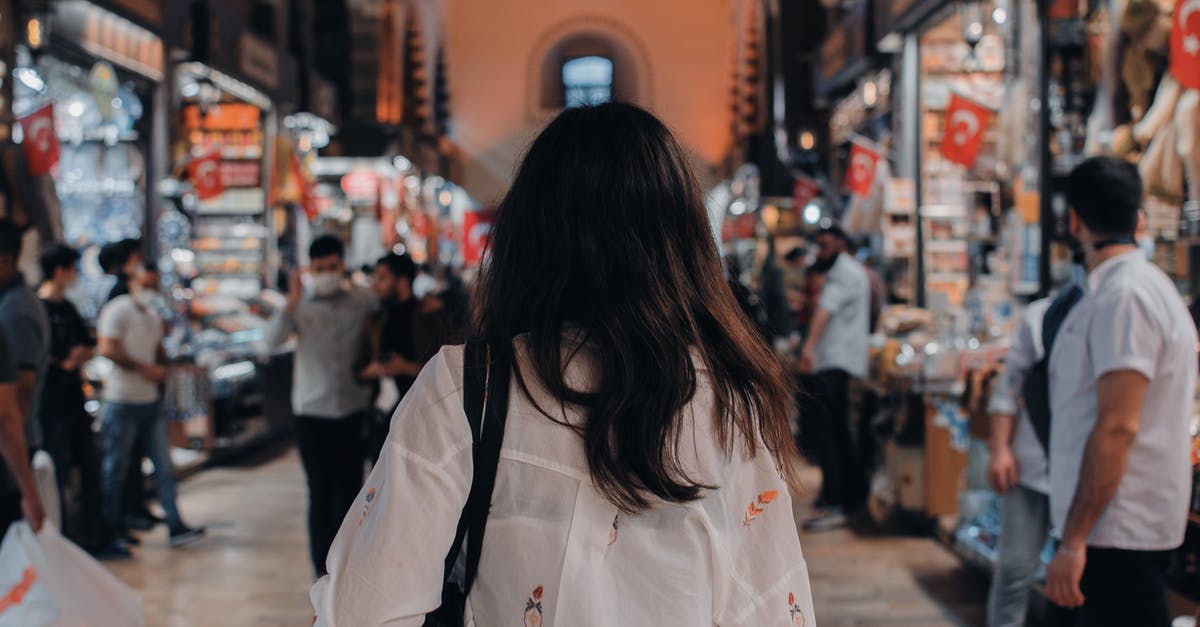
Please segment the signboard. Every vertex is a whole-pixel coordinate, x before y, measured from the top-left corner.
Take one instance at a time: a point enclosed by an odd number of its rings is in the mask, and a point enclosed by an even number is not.
[[[353,199],[369,199],[376,196],[378,190],[379,180],[375,172],[368,168],[356,168],[342,177],[341,182],[341,188],[346,195]]]
[[[274,47],[247,32],[242,32],[239,43],[240,51],[239,68],[245,76],[272,90],[278,89],[279,84],[279,59],[278,54]]]

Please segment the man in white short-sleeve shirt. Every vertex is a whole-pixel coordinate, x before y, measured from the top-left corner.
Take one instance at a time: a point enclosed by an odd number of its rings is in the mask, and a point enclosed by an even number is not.
[[[824,531],[846,525],[846,516],[861,506],[866,494],[866,476],[854,444],[850,422],[849,393],[851,380],[864,378],[867,373],[871,286],[866,271],[850,252],[851,242],[846,233],[837,225],[824,229],[818,236],[818,264],[828,264],[827,274],[803,349],[800,367],[802,372],[815,373],[803,388],[812,398],[809,410],[820,414],[811,436],[822,469],[823,481],[819,502],[824,511],[804,523],[807,531]]]
[[[1054,345],[1050,363],[1051,436],[1050,441],[1051,518],[1063,541],[1047,573],[1047,592],[1053,601],[1067,607],[1082,606],[1083,625],[1169,625],[1164,582],[1170,551],[1183,542],[1191,486],[1190,425],[1197,370],[1197,336],[1191,316],[1172,282],[1139,251],[1133,238],[1143,191],[1137,168],[1125,161],[1105,157],[1086,160],[1072,172],[1068,186],[1071,232],[1085,250],[1088,273],[1086,294],[1065,320]]]
[[[159,401],[159,385],[167,377],[161,345],[164,334],[164,322],[157,312],[155,301],[159,277],[157,270],[142,267],[129,281],[130,292],[110,300],[101,311],[98,322],[99,354],[113,362],[114,367],[105,378],[102,393],[104,404],[101,418],[105,443],[105,453],[102,470],[103,515],[108,534],[114,538],[130,537],[121,517],[123,487],[130,465],[134,462],[134,444],[141,441],[154,465],[155,482],[168,525],[170,546],[177,547],[193,542],[204,535],[203,528],[190,528],[183,522],[176,503],[176,487],[169,447],[166,422],[161,417]]]

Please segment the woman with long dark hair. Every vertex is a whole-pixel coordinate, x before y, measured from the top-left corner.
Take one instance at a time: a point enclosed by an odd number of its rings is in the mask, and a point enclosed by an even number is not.
[[[485,533],[466,533],[466,625],[660,626],[813,624],[809,584],[788,490],[795,485],[796,455],[789,424],[790,390],[784,370],[743,313],[725,281],[701,194],[682,150],[665,126],[649,113],[625,103],[563,111],[533,143],[496,215],[489,256],[479,280],[476,336],[488,347],[482,438],[470,424],[471,349],[447,347],[428,364],[396,413],[382,457],[341,528],[328,562],[329,574],[311,592],[320,623],[331,626],[420,625],[441,604],[447,555],[456,553],[468,518],[486,517]],[[500,397],[498,419],[503,431],[496,464],[478,461]],[[492,479],[481,509],[472,506],[481,478]]]

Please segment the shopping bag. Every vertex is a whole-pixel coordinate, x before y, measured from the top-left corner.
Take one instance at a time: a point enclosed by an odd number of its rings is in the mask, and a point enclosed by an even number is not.
[[[20,521],[10,526],[0,546],[0,627],[47,627],[55,624],[59,614],[58,606],[47,584],[48,574],[43,554],[37,538],[27,523]]]
[[[57,619],[51,624],[55,627],[142,627],[146,624],[141,600],[136,592],[119,580],[87,553],[62,536],[54,526],[47,524],[36,538],[40,545],[45,564],[45,584],[59,611]]]
[[[51,523],[58,528],[62,529],[62,519],[61,502],[55,466],[52,458],[46,451],[40,450],[34,454],[31,464],[38,492],[46,517],[46,521]]]

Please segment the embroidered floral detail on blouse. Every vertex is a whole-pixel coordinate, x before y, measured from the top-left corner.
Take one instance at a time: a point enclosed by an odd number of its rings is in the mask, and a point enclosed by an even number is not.
[[[527,601],[524,617],[524,623],[525,627],[541,627],[543,623],[543,617],[542,600],[544,591],[542,586],[538,586]]]
[[[804,627],[806,620],[802,608],[797,604],[793,593],[789,593],[788,600],[789,609],[791,620],[791,624],[800,627]]]
[[[371,488],[366,494],[362,510],[362,517],[360,518],[359,525],[363,523],[369,511],[371,505],[376,495],[376,488]]]
[[[777,491],[772,490],[763,492],[753,501],[749,505],[744,518],[743,525],[748,526],[755,520],[762,515],[768,505],[776,499],[778,495]]]
[[[619,513],[614,518],[610,532],[609,536],[608,547],[612,547],[616,542],[618,538],[619,528]]]

